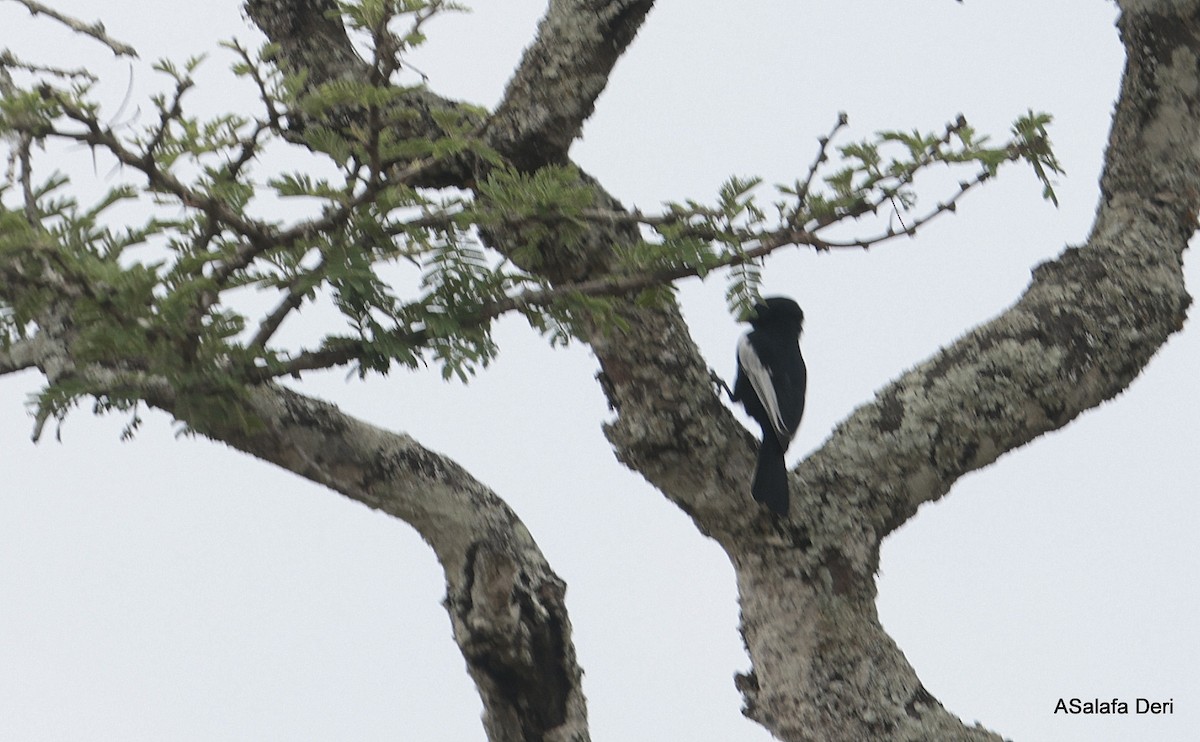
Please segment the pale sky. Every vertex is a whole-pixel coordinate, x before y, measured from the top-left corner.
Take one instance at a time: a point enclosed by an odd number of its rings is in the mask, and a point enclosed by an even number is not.
[[[118,441],[124,418],[93,418],[87,405],[34,446],[26,401],[41,379],[29,372],[0,380],[0,741],[483,740],[479,700],[450,634],[441,568],[409,526],[222,446],[177,436],[169,419],[152,413],[134,442]],[[835,425],[891,378],[1015,301],[1035,265],[1086,239],[1098,194],[1097,179],[1122,61],[1111,2],[1065,0],[1025,4],[907,0],[840,2],[660,0],[610,83],[572,156],[626,204],[651,211],[667,200],[710,199],[728,175],[761,175],[771,184],[800,177],[839,110],[850,114],[850,140],[884,128],[938,129],[962,111],[978,130],[1003,138],[1012,120],[1030,108],[1055,114],[1052,137],[1068,174],[1058,182],[1059,210],[1044,202],[1032,175],[1013,169],[916,237],[861,253],[819,255],[799,248],[770,259],[766,290],[795,297],[805,309],[809,402],[790,461],[818,447]],[[1194,420],[1200,419],[1200,338],[1189,322],[1124,395],[958,483],[944,500],[926,507],[883,546],[880,616],[931,692],[956,714],[1021,742],[1192,741],[1200,724],[1198,542],[1200,473]],[[763,742],[770,735],[742,717],[732,675],[749,667],[737,630],[737,597],[730,562],[673,505],[616,461],[599,427],[609,416],[586,349],[552,350],[518,319],[500,326],[501,357],[468,386],[443,382],[435,371],[359,381],[335,371],[298,386],[457,460],[512,505],[564,580],[595,740]],[[143,53],[132,67],[12,2],[0,2],[3,44],[34,61],[91,68],[108,78],[98,94],[114,121],[143,121],[157,80],[148,62],[212,51],[193,100],[197,106],[247,106],[215,42],[233,36],[259,43],[234,0],[203,3],[55,0],[54,6],[90,21],[102,15],[108,31]],[[476,0],[474,13],[435,21],[416,63],[440,94],[492,106],[531,35],[545,2]],[[729,379],[739,327],[724,311],[723,282],[684,283],[684,311],[710,364]],[[1171,716],[1079,717],[1053,714],[1059,697],[1174,700]],[[48,152],[42,165],[70,172],[87,194],[127,177],[84,149]]]

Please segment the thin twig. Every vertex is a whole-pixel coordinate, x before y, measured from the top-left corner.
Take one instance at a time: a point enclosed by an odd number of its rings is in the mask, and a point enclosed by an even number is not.
[[[189,89],[194,86],[194,81],[190,78],[177,79],[175,89],[170,106],[163,106],[160,111],[159,122],[153,134],[145,145],[143,156],[147,161],[154,161],[157,149],[161,146],[169,131],[172,122],[176,121],[182,116],[182,99]]]
[[[283,118],[283,114],[279,111],[274,97],[270,91],[266,79],[260,74],[261,70],[259,65],[250,54],[249,50],[244,47],[239,41],[234,41],[230,46],[246,65],[249,76],[256,86],[261,101],[267,114],[266,124],[275,132],[282,133],[279,123]]]
[[[38,209],[32,186],[32,175],[31,148],[33,141],[33,135],[27,131],[20,131],[16,155],[19,165],[19,175],[23,197],[23,207],[26,219],[31,225],[38,225],[40,221],[40,213]]]
[[[111,130],[102,126],[94,116],[76,105],[68,98],[53,91],[49,91],[68,118],[80,124],[86,129],[82,132],[54,131],[55,136],[93,146],[99,146],[109,151],[121,164],[134,168],[145,175],[151,188],[170,193],[184,206],[210,213],[247,239],[260,242],[275,238],[276,230],[268,224],[245,217],[233,210],[224,202],[191,189],[170,173],[159,169],[152,156],[137,154],[125,147]]]
[[[829,145],[838,132],[848,124],[848,115],[844,112],[840,112],[837,121],[826,136],[818,140],[819,147],[818,152],[810,166],[805,179],[801,182],[796,194],[797,204],[797,215],[803,209],[813,181],[819,169],[828,159],[828,149]]]
[[[927,213],[914,220],[902,230],[896,230],[890,226],[886,232],[870,237],[852,241],[829,241],[819,237],[816,233],[831,225],[825,225],[813,231],[809,234],[816,239],[811,244],[819,249],[866,249],[901,236],[914,236],[918,229],[944,213],[956,211],[958,201],[968,192],[991,178],[990,174],[984,171],[969,181],[964,181],[959,184],[959,191]]]
[[[313,275],[321,275],[328,263],[328,256],[323,254],[317,265],[310,271],[295,276],[289,283],[286,294],[283,299],[260,324],[248,347],[252,349],[263,349],[278,329],[288,314],[301,306],[304,296],[312,287],[302,288]]]
[[[0,51],[0,67],[18,69],[37,74],[45,74],[64,79],[83,79],[92,82],[98,81],[96,77],[85,69],[81,68],[75,69],[68,69],[25,62],[17,57],[9,50]]]
[[[117,41],[108,35],[102,22],[98,21],[90,24],[65,15],[34,0],[14,0],[27,8],[33,16],[43,14],[65,25],[77,33],[89,36],[104,44],[117,56],[126,56],[137,58],[138,54],[134,48],[121,42]]]

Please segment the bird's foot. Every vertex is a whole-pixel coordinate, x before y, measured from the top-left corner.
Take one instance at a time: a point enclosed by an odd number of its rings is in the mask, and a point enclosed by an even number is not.
[[[715,394],[720,395],[720,391],[724,390],[732,402],[734,394],[724,379],[714,370],[710,368],[709,373],[710,382],[713,384]]]

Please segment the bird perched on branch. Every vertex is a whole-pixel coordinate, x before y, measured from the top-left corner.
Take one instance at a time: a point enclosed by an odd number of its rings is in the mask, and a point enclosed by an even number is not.
[[[737,374],[731,398],[742,403],[747,413],[762,427],[762,437],[751,491],[755,500],[763,503],[776,514],[786,517],[789,505],[788,481],[784,455],[798,427],[804,410],[806,386],[806,367],[798,346],[803,323],[803,313],[796,301],[783,297],[770,297],[756,305],[754,315],[749,319],[752,329],[739,340],[737,355]]]

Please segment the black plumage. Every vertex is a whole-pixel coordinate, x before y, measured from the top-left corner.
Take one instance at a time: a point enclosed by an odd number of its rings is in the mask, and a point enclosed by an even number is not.
[[[796,301],[783,297],[769,297],[756,306],[754,315],[749,321],[753,328],[739,340],[736,381],[731,396],[734,401],[740,401],[747,412],[762,428],[762,436],[754,479],[751,488],[752,496],[778,515],[787,515],[789,504],[788,482],[784,455],[798,427],[804,410],[806,386],[806,367],[799,348],[799,339],[803,323],[803,313]]]

